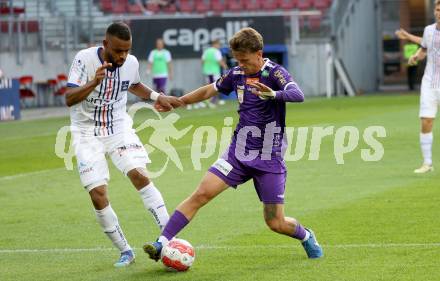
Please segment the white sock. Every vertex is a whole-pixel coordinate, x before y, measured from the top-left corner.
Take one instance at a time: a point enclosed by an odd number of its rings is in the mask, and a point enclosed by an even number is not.
[[[421,149],[424,160],[424,164],[431,165],[432,165],[432,148],[433,138],[433,134],[432,132],[424,134],[425,133],[421,133],[420,136],[420,141]]]
[[[303,240],[301,241],[303,242],[307,241],[310,237],[310,233],[307,229],[306,232],[306,234]]]
[[[96,216],[98,222],[101,226],[104,232],[116,247],[122,252],[126,251],[131,250],[131,248],[126,239],[119,224],[118,219],[110,204],[102,210],[95,210]]]
[[[165,227],[169,219],[169,215],[166,208],[163,198],[159,190],[154,186],[153,182],[149,182],[151,183],[140,190],[139,189],[139,193],[142,199],[144,205],[147,210],[151,212],[157,224],[161,230]]]
[[[158,242],[162,243],[163,246],[165,246],[169,241],[166,237],[161,235],[158,239]]]

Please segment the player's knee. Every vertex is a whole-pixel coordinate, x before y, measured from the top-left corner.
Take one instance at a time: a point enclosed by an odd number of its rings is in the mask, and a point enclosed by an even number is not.
[[[150,181],[145,171],[139,168],[135,168],[137,169],[133,169],[128,172],[127,175],[130,179],[132,183],[138,190],[146,186],[150,183]]]
[[[280,220],[276,219],[269,219],[271,220],[266,219],[265,221],[268,227],[273,231],[278,233],[282,232],[282,222]]]
[[[106,192],[105,187],[99,187],[101,188],[96,188],[92,189],[89,193],[93,204],[95,208],[95,209],[100,210],[108,206],[109,203],[108,200]]]
[[[434,119],[430,118],[422,118],[422,125],[425,126],[432,126],[434,121]]]
[[[199,205],[203,206],[204,205],[210,201],[212,197],[210,195],[207,191],[203,189],[200,189],[196,191],[193,196],[194,201]]]

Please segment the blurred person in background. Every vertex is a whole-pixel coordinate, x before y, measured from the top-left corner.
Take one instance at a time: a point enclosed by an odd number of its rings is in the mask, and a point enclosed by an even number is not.
[[[415,65],[420,61],[427,58],[427,63],[422,81],[420,101],[420,108],[419,115],[421,122],[420,143],[423,159],[423,163],[421,167],[414,170],[414,173],[421,174],[433,171],[432,151],[433,137],[433,125],[440,103],[440,67],[438,67],[438,63],[440,56],[438,52],[440,48],[439,32],[440,28],[440,0],[436,0],[434,6],[434,14],[436,22],[425,27],[421,44],[421,48],[409,59],[408,64],[411,65]]]
[[[152,73],[154,90],[157,92],[165,93],[168,77],[171,81],[173,77],[172,60],[171,53],[166,49],[164,47],[164,42],[162,38],[158,38],[156,41],[156,48],[150,52],[148,57],[147,74]]]
[[[207,48],[203,53],[202,58],[202,71],[205,78],[205,82],[208,84],[212,84],[219,79],[222,73],[222,69],[225,70],[227,69],[226,63],[224,62],[222,54],[220,50],[221,43],[218,39],[211,42],[211,47]],[[208,104],[212,109],[218,104],[222,105],[225,102],[222,100],[217,96],[212,97]]]
[[[408,60],[414,55],[415,55],[422,41],[422,38],[409,33],[405,29],[400,29],[396,31],[397,37],[402,40],[406,40],[410,42],[405,42],[404,47],[403,54],[407,70],[407,75],[408,89],[412,91],[415,89],[415,83],[416,83],[418,64],[412,65],[407,64]]]

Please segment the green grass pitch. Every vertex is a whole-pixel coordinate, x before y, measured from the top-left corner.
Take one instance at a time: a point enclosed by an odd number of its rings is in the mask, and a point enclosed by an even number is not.
[[[313,228],[325,252],[325,259],[309,261],[298,241],[273,233],[265,226],[261,204],[250,182],[235,191],[228,190],[202,209],[193,221],[179,236],[191,242],[196,248],[196,261],[187,273],[167,273],[160,264],[151,261],[141,252],[141,245],[156,238],[159,233],[150,214],[146,212],[135,190],[127,180],[110,164],[111,179],[109,189],[110,199],[130,244],[135,248],[137,259],[135,264],[126,269],[115,269],[112,265],[119,256],[96,223],[89,197],[81,186],[77,170],[66,171],[62,160],[56,157],[54,151],[55,137],[58,129],[69,124],[68,118],[0,123],[0,280],[253,280],[409,280],[440,280],[439,266],[440,254],[440,171],[435,171],[425,175],[415,175],[412,170],[422,163],[419,145],[418,97],[414,95],[395,95],[382,96],[376,95],[356,98],[310,99],[303,104],[288,104],[287,126],[297,127],[332,126],[355,126],[362,133],[367,126],[384,126],[388,136],[378,139],[383,145],[385,153],[379,162],[366,162],[361,159],[361,148],[368,148],[361,136],[358,148],[344,156],[345,165],[337,165],[333,153],[333,137],[324,138],[318,161],[307,160],[310,143],[310,134],[305,156],[299,161],[287,163],[289,171],[286,192],[285,214],[298,218],[303,225]],[[193,191],[208,167],[216,160],[218,153],[207,159],[202,159],[202,171],[194,171],[190,156],[190,147],[194,128],[202,126],[214,126],[220,131],[224,117],[231,116],[237,123],[236,104],[232,102],[216,110],[176,111],[181,117],[175,125],[179,129],[195,125],[188,135],[177,141],[172,141],[182,160],[184,171],[180,171],[171,163],[166,173],[154,181],[163,194],[170,212],[182,200]],[[159,168],[164,162],[164,153],[156,151],[150,154],[153,169]],[[440,141],[434,137],[434,164],[440,168]],[[152,129],[146,129],[139,134],[144,144],[148,141]],[[135,120],[135,125],[153,115],[141,112]]]

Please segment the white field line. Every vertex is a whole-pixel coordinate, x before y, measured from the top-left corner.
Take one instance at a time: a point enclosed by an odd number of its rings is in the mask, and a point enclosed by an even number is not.
[[[1,138],[0,141],[10,141],[14,140],[27,139],[37,137],[35,138],[42,137],[52,136],[56,137],[57,132],[47,132],[49,133],[37,134],[29,136],[28,135],[22,136],[17,136]]]
[[[42,170],[32,172],[15,174],[10,176],[6,176],[0,177],[0,181],[7,180],[12,180],[26,176],[30,176],[42,174],[64,170],[65,170],[64,166],[63,168],[58,168]]]
[[[326,245],[322,245],[323,248],[334,248],[338,249],[353,248],[365,248],[369,249],[374,248],[382,249],[387,248],[435,248],[440,247],[440,243],[382,243],[377,244],[371,243],[367,243],[365,244],[342,244]],[[0,254],[21,253],[71,253],[94,252],[116,251],[116,248],[54,248],[50,249],[0,249]],[[259,245],[237,246],[206,245],[200,245],[195,247],[198,250],[235,250],[239,249],[243,250],[250,249],[276,249],[291,248],[295,245]],[[135,248],[135,250],[141,250],[139,249]]]

